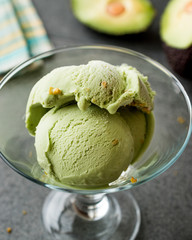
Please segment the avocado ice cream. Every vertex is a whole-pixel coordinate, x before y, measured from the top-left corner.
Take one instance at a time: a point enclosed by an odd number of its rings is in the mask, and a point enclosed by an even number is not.
[[[35,136],[35,144],[38,163],[44,170],[49,177],[65,185],[87,188],[105,186],[114,181],[119,177],[122,172],[126,170],[131,163],[136,160],[148,145],[149,141],[146,142],[152,132],[152,127],[148,123],[148,117],[152,115],[154,93],[151,88],[146,77],[133,68],[124,64],[120,66],[114,66],[101,61],[92,61],[85,65],[62,67],[54,70],[39,81],[33,88],[30,94],[27,106],[26,115],[26,125],[30,133]]]
[[[110,114],[114,114],[120,106],[130,105],[135,106],[145,112],[150,112],[153,108],[153,103],[154,93],[149,84],[147,77],[142,75],[141,73],[134,68],[125,64],[118,66],[114,66],[105,62],[96,60],[98,61],[90,61],[87,65],[71,66],[66,66],[55,69],[46,75],[36,83],[31,92],[28,100],[26,114],[26,125],[31,135],[35,135],[36,126],[37,126],[41,118],[50,108],[62,106],[64,104],[74,101],[76,101],[80,110],[85,111],[92,103],[107,110]],[[50,87],[54,89],[60,89],[60,94],[50,94]]]
[[[93,105],[83,112],[80,111],[76,104],[72,104],[61,108],[53,108],[46,114],[41,119],[36,131],[35,144],[39,163],[49,177],[50,176],[55,180],[68,185],[89,186],[95,186],[106,185],[115,180],[119,177],[123,170],[126,170],[128,166],[137,156],[143,147],[143,143],[146,137],[148,129],[146,115],[139,110],[124,108],[121,111],[114,114],[110,114],[105,110]]]

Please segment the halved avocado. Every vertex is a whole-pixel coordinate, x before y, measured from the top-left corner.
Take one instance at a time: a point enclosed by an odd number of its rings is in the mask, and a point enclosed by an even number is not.
[[[164,43],[164,49],[167,56],[169,62],[174,71],[181,75],[188,76],[192,76],[192,18],[192,0],[171,0],[167,5],[161,18],[160,31],[161,38]]]
[[[72,10],[76,18],[81,22],[89,27],[93,29],[107,34],[116,35],[120,35],[136,33],[141,32],[146,30],[151,23],[154,17],[155,13],[154,8],[148,0],[71,0],[72,6]]]

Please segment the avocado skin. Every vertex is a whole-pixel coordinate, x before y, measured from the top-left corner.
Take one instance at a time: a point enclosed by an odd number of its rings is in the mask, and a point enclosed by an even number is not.
[[[179,49],[168,46],[166,43],[163,43],[163,48],[166,55],[169,63],[172,68],[175,72],[181,76],[185,77],[189,77],[192,81],[192,45],[189,47],[185,49]]]

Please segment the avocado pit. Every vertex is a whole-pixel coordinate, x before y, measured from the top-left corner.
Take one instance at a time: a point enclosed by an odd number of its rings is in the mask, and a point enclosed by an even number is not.
[[[118,2],[112,2],[108,4],[106,8],[107,13],[113,16],[118,16],[124,13],[125,11],[125,7],[122,3]]]
[[[191,14],[192,12],[192,1],[191,1],[187,3],[184,9],[185,12]]]

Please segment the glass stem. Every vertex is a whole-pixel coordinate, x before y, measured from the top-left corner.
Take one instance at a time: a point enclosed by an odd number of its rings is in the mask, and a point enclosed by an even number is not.
[[[104,194],[97,194],[95,195],[76,195],[76,196],[73,200],[73,207],[79,217],[83,218],[89,221],[94,221],[103,218],[107,213],[109,209],[109,201],[106,195]]]

